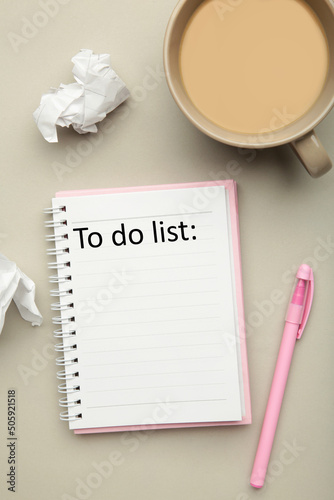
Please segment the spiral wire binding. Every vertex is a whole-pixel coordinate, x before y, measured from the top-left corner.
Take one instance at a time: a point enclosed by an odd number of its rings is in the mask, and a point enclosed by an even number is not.
[[[74,322],[75,318],[73,317],[64,318],[60,316],[57,316],[52,318],[53,323],[57,325],[67,325],[71,323],[72,322]]]
[[[68,401],[67,397],[64,397],[59,399],[59,404],[61,407],[65,407],[67,408],[76,406],[80,404],[81,402],[80,400],[72,401]]]
[[[77,346],[76,344],[71,345],[67,346],[62,343],[59,343],[54,346],[55,351],[58,352],[70,352],[74,350],[76,350]]]
[[[61,206],[57,207],[52,207],[44,209],[44,214],[49,215],[53,215],[61,213],[66,212],[66,207],[64,206]]]
[[[53,303],[51,306],[51,310],[58,311],[65,311],[70,309],[74,307],[74,305],[73,303],[69,304],[61,304],[61,302],[57,302],[59,303]]]
[[[52,248],[47,250],[47,255],[50,256],[54,256],[63,255],[65,253],[69,253],[69,248],[59,249]]]
[[[55,246],[47,250],[47,255],[56,259],[48,264],[49,269],[56,270],[57,274],[49,277],[49,282],[58,285],[59,288],[50,290],[50,295],[60,300],[51,305],[51,310],[59,312],[61,314],[52,318],[53,324],[61,326],[54,331],[54,337],[62,341],[54,346],[55,351],[63,354],[56,358],[56,365],[63,368],[57,372],[57,378],[63,382],[58,387],[59,394],[66,394],[59,401],[59,405],[67,410],[60,412],[60,419],[65,421],[72,422],[82,418],[82,413],[78,412],[77,407],[81,406],[80,392],[79,373],[76,367],[78,360],[76,353],[77,346],[76,341],[76,334],[74,310],[73,293],[71,282],[72,278],[70,272],[71,264],[69,258],[68,235],[66,232],[67,225],[66,214],[66,206],[60,206],[45,209],[44,213],[52,217],[52,219],[45,222],[45,227],[53,230],[53,234],[46,235],[46,241],[53,244]]]
[[[70,267],[70,262],[52,262],[48,264],[49,269],[58,269],[56,270],[65,269],[66,267]]]
[[[66,239],[68,239],[68,235],[56,235],[52,234],[54,235],[47,235],[45,239],[46,239],[47,242],[51,242],[53,243],[62,241]]]
[[[45,227],[48,228],[57,228],[68,225],[66,220],[61,220],[57,221],[51,220],[53,221],[46,221],[45,223]]]
[[[72,289],[68,290],[66,290],[60,291],[59,289],[55,289],[50,291],[50,295],[53,297],[63,297],[69,295],[73,293]]]
[[[57,329],[52,333],[54,333],[54,337],[58,339],[59,338],[61,339],[68,338],[72,337],[76,335],[76,330],[70,330],[66,332],[65,332],[61,329]]]
[[[77,363],[77,358],[69,359],[65,359],[64,355],[56,358],[56,365],[59,366],[69,366],[74,364]]]
[[[80,392],[80,386],[73,386],[69,388],[66,383],[61,383],[63,384],[58,385],[58,392],[64,394],[73,394],[78,392],[79,390]]]
[[[52,283],[63,283],[71,280],[71,276],[69,275],[63,276],[53,275],[49,277],[49,282]]]

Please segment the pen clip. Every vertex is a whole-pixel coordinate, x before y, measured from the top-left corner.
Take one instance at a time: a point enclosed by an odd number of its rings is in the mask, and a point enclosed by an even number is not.
[[[313,299],[314,291],[314,282],[313,271],[309,266],[303,265],[298,269],[297,278],[302,279],[306,281],[307,288],[305,301],[304,308],[302,316],[301,321],[297,334],[297,339],[300,339],[302,335],[308,319]]]

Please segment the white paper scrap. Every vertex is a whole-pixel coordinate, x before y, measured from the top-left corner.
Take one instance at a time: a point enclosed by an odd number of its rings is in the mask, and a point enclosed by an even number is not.
[[[3,255],[0,252],[0,333],[1,333],[4,323],[6,312],[12,300],[13,299],[16,304],[23,319],[24,319],[32,323],[32,326],[40,326],[42,323],[42,317],[35,303],[35,283],[29,278],[19,269],[15,263],[9,260]]]
[[[78,133],[83,134],[90,132],[96,133],[98,129],[95,124],[103,120],[106,115],[128,98],[130,93],[125,84],[110,66],[110,54],[94,54],[90,49],[83,49],[71,59],[74,65],[72,70],[76,83],[62,84],[57,88],[51,88],[47,94],[43,94],[39,106],[33,114],[34,119],[41,133],[48,142],[58,142],[56,125],[68,128],[71,124]]]

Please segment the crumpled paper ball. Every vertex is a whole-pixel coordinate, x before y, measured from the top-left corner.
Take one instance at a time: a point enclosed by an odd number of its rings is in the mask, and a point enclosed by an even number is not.
[[[62,84],[57,88],[51,88],[49,93],[42,95],[40,105],[33,114],[34,119],[44,138],[49,142],[58,142],[56,125],[68,128],[71,124],[78,133],[83,134],[90,132],[97,133],[97,128],[95,124],[103,120],[106,115],[128,98],[130,93],[125,84],[110,66],[110,54],[94,54],[90,49],[83,49],[71,59],[74,65],[72,70],[76,83]]]
[[[3,328],[6,312],[12,300],[14,301],[23,319],[24,319],[32,323],[32,326],[40,326],[42,323],[42,317],[35,303],[35,283],[29,278],[19,269],[15,263],[9,260],[3,255],[0,252],[0,334]]]

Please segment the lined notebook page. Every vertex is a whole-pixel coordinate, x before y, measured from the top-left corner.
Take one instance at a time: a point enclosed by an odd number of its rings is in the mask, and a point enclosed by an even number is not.
[[[228,193],[223,186],[211,186],[209,196],[206,188],[193,188],[58,198],[53,200],[53,207],[66,206],[66,212],[55,216],[56,221],[66,219],[68,239],[57,242],[57,249],[69,247],[69,251],[58,257],[58,263],[70,261],[70,267],[66,266],[58,272],[60,276],[71,275],[72,295],[60,299],[62,304],[73,303],[73,310],[62,312],[63,318],[74,316],[75,321],[63,326],[65,331],[76,330],[76,351],[65,352],[65,360],[77,359],[76,377],[67,381],[70,402],[78,399],[78,393],[71,394],[72,386],[80,386],[80,412],[83,418],[70,423],[71,429],[165,423],[236,421],[242,418],[240,367],[238,363],[237,334],[233,260],[231,252],[229,216],[227,211]],[[63,338],[65,348],[73,344],[73,338]],[[60,283],[60,290],[69,289],[69,283]],[[58,227],[55,233],[64,234],[64,227]],[[65,372],[72,373],[74,368],[68,365]]]

